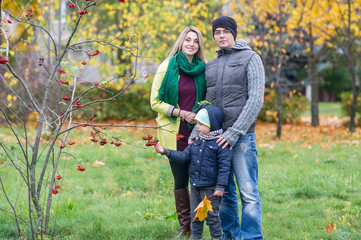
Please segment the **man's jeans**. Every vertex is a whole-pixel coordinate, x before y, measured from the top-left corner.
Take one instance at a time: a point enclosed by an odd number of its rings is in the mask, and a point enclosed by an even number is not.
[[[263,239],[261,226],[262,224],[261,205],[258,188],[258,169],[255,133],[248,133],[239,139],[232,149],[233,154],[231,172],[228,185],[225,190],[226,194],[223,195],[222,201],[220,207],[220,215],[223,233],[224,231],[223,239],[230,239],[241,240],[243,235],[244,240],[255,239]],[[239,220],[239,219],[236,184],[235,186],[234,175],[240,192],[242,206],[242,211],[241,226]]]

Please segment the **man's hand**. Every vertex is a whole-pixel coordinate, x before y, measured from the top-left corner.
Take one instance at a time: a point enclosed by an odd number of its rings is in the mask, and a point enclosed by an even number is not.
[[[223,192],[218,190],[215,190],[213,195],[215,196],[219,196],[219,197],[223,196]]]
[[[225,138],[223,137],[219,137],[217,141],[215,142],[218,143],[218,146],[222,146],[223,145],[222,149],[225,149],[229,144]],[[232,150],[232,146],[230,146],[230,150]]]
[[[154,147],[157,152],[162,154],[163,152],[164,154],[164,148],[157,143],[158,144],[154,145]]]

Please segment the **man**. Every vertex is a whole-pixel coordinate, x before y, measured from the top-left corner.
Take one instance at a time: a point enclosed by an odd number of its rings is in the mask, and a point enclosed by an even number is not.
[[[257,116],[263,105],[265,78],[263,63],[259,55],[253,51],[242,40],[236,40],[237,32],[237,24],[234,19],[226,16],[220,16],[212,22],[213,37],[216,43],[219,47],[218,56],[207,64],[205,73],[206,77],[207,89],[206,100],[223,109],[225,117],[223,127],[224,132],[218,140],[218,144],[224,148],[230,144],[233,153],[232,166],[229,182],[224,194],[220,208],[220,214],[224,239],[263,239],[261,226],[262,224],[261,205],[258,188],[258,167],[255,134],[254,132],[256,123]],[[242,207],[241,226],[239,220],[236,186],[234,180],[234,176],[240,192]]]

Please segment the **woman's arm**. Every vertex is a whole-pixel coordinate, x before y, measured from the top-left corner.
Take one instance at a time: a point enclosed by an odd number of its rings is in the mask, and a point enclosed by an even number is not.
[[[151,91],[150,101],[152,110],[153,110],[159,113],[169,116],[178,116],[184,119],[188,122],[192,124],[194,124],[193,120],[196,114],[192,112],[179,109],[167,103],[160,101],[158,97],[160,88],[168,67],[169,61],[165,61],[159,66],[155,75],[154,78],[152,86]]]
[[[171,116],[172,112],[175,107],[167,103],[160,101],[158,97],[160,88],[165,75],[167,70],[169,61],[165,61],[159,66],[154,77],[153,84],[152,84],[150,100],[152,110],[165,115]]]

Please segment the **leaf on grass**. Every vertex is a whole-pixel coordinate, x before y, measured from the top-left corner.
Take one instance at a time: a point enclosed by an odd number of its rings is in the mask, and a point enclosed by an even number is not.
[[[326,143],[322,143],[320,144],[321,148],[325,150],[330,149],[330,146]]]
[[[335,230],[335,227],[331,221],[330,225],[326,225],[326,232],[329,233],[330,233]]]
[[[93,166],[100,167],[105,165],[105,163],[97,160],[95,160],[95,163],[94,161]]]
[[[209,201],[206,195],[203,200],[202,200],[194,211],[195,212],[197,212],[193,220],[194,222],[197,217],[201,223],[207,216],[208,211],[213,211],[211,203],[210,199]]]

